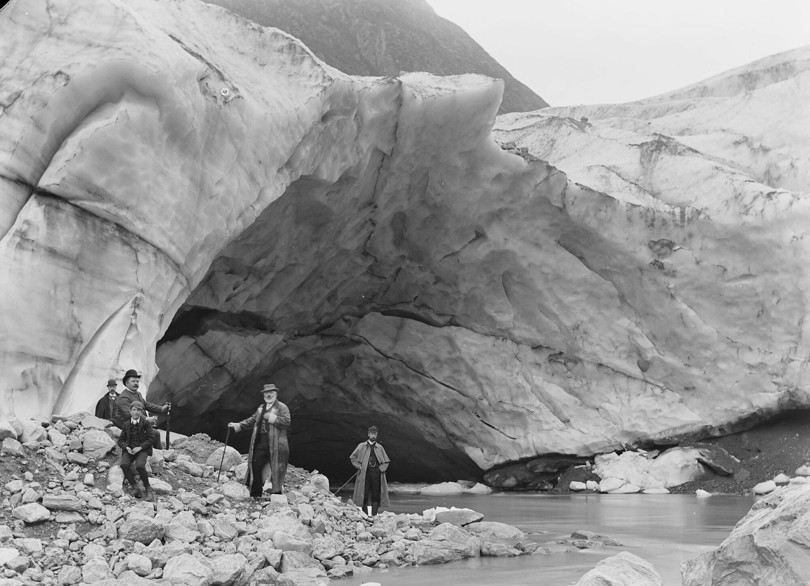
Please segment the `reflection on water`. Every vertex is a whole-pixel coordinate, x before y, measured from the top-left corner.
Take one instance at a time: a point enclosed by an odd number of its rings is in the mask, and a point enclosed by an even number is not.
[[[736,522],[746,514],[754,502],[752,497],[722,496],[700,499],[692,495],[604,495],[600,494],[554,495],[500,493],[489,495],[459,495],[432,497],[417,495],[391,495],[391,511],[397,513],[418,513],[436,506],[470,508],[484,514],[485,520],[505,522],[532,533],[536,541],[543,542],[568,537],[573,530],[586,529],[617,539],[623,546],[564,554],[526,556],[518,558],[479,558],[441,565],[384,570],[333,582],[342,586],[352,586],[375,581],[385,586],[444,586],[453,585],[476,586],[563,586],[574,583],[600,560],[623,551],[629,551],[652,563],[666,586],[680,586],[680,563],[717,547],[725,539]]]

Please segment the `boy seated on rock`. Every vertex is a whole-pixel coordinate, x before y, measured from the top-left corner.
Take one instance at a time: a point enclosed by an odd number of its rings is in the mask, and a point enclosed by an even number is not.
[[[122,432],[118,440],[118,444],[122,451],[120,464],[131,491],[135,498],[140,498],[144,495],[137,486],[134,472],[137,471],[146,492],[146,500],[153,501],[154,495],[149,482],[149,477],[146,467],[147,458],[152,454],[155,437],[155,432],[144,414],[144,405],[136,400],[130,406],[130,417],[123,423]]]

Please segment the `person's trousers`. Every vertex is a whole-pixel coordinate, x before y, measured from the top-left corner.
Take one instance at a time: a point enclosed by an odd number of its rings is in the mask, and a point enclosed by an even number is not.
[[[264,465],[271,462],[271,458],[269,450],[268,441],[266,437],[259,436],[256,440],[253,452],[253,458],[251,463],[252,469],[252,481],[249,494],[253,497],[261,497],[264,483],[262,474]],[[277,487],[273,487],[274,492]]]
[[[139,476],[145,489],[150,489],[149,478],[146,468],[146,464],[148,456],[147,452],[143,450],[134,455],[131,454],[124,449],[122,453],[121,462],[121,467],[125,477],[133,489],[136,485],[135,476],[135,471]]]
[[[381,499],[381,473],[379,467],[368,467],[366,471],[364,490],[364,500],[363,507],[372,506],[372,515],[376,515],[378,511]]]

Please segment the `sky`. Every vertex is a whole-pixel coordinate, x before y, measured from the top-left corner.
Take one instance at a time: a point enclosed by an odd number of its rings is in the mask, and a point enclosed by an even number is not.
[[[770,55],[810,44],[810,0],[427,0],[436,13],[460,26],[510,73],[553,106],[625,102],[669,92]]]

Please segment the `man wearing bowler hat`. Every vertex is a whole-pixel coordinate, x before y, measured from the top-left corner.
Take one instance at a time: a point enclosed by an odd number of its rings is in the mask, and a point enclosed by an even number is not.
[[[168,402],[161,406],[153,403],[147,402],[139,391],[140,381],[140,376],[135,369],[129,369],[125,374],[122,380],[125,388],[116,400],[116,406],[115,415],[113,421],[118,427],[123,429],[123,425],[130,417],[130,407],[133,402],[139,402],[144,406],[147,411],[154,413],[165,413],[169,411],[172,405]],[[155,447],[160,449],[159,434],[155,433],[156,440]],[[149,420],[152,425],[157,421],[154,417]]]
[[[275,384],[265,384],[261,390],[264,401],[251,416],[240,422],[232,422],[227,425],[238,433],[243,429],[253,429],[248,457],[248,466],[244,482],[250,488],[250,496],[261,499],[264,482],[262,472],[265,464],[270,464],[271,470],[272,494],[281,494],[288,464],[289,450],[287,432],[291,422],[290,411],[285,404],[277,400],[278,389]]]
[[[109,379],[107,382],[107,393],[97,402],[94,416],[112,421],[115,415],[116,407],[116,402],[118,395],[116,391],[117,384],[115,379]]]

